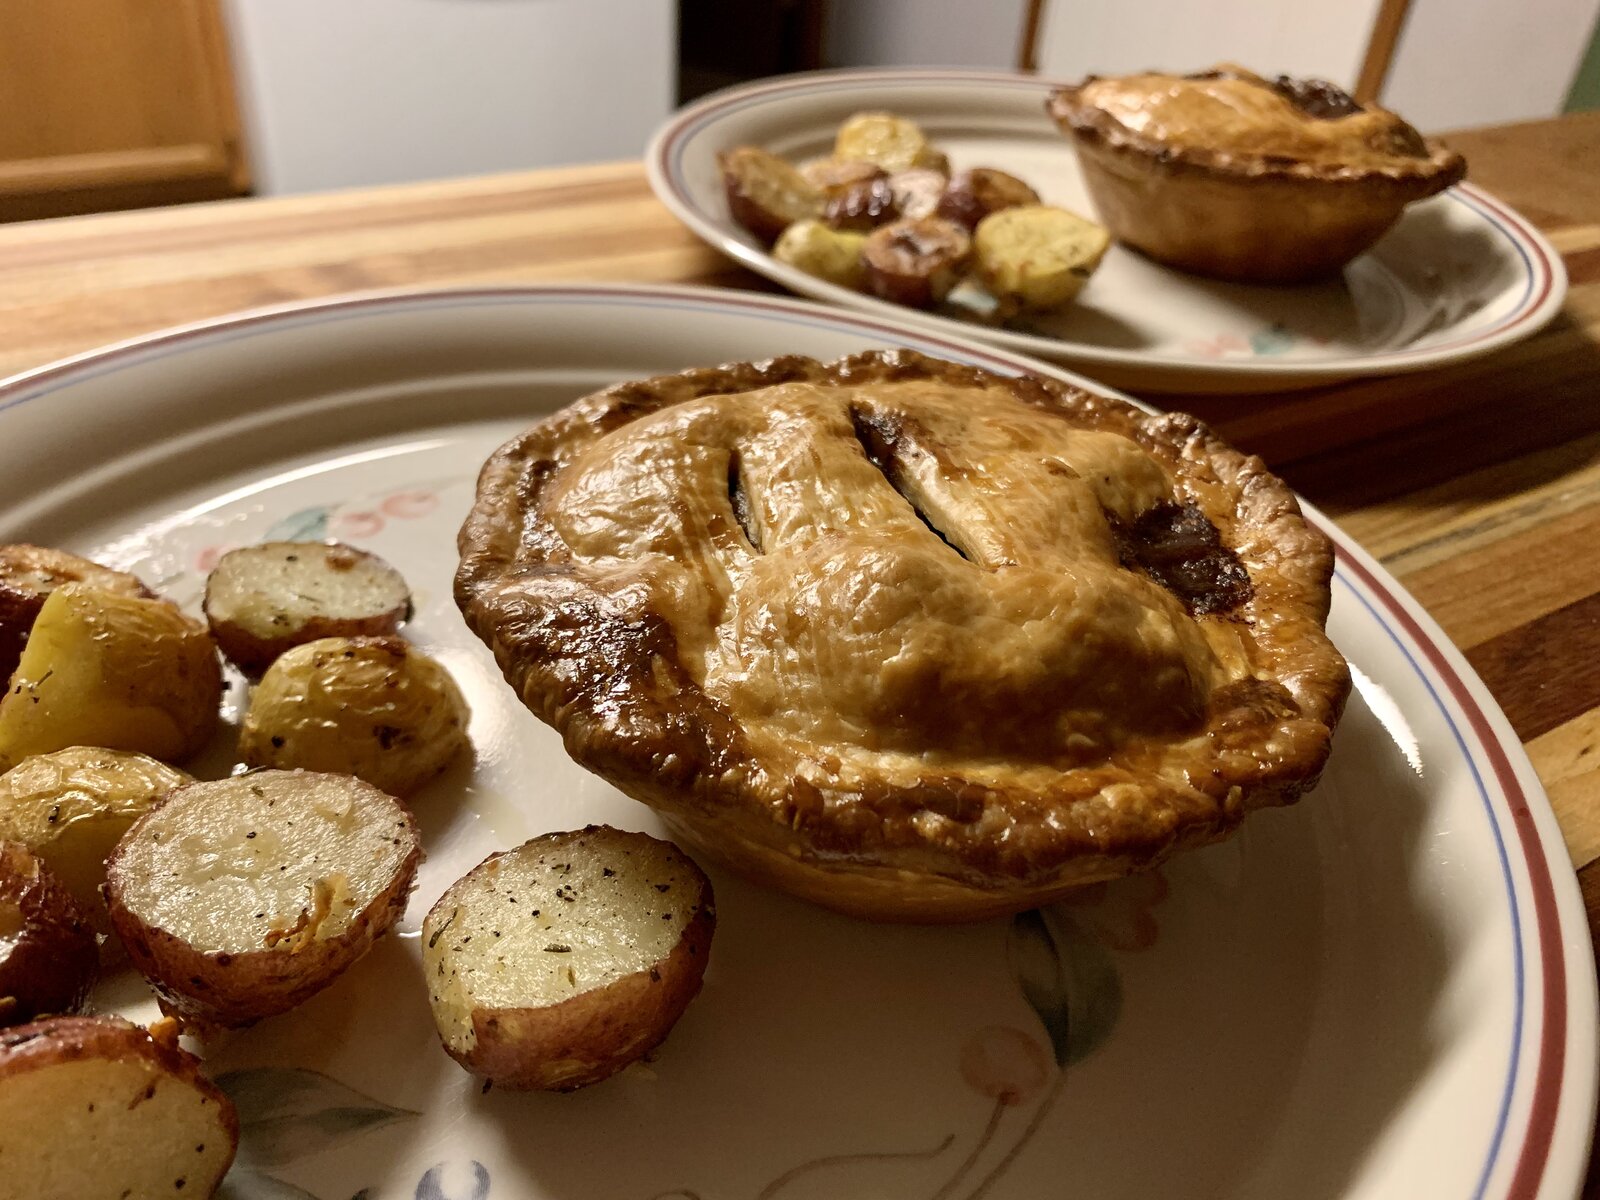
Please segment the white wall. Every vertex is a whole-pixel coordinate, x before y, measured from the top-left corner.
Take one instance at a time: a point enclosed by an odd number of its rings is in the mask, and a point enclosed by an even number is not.
[[[651,131],[674,107],[677,49],[675,0],[228,0],[227,13],[247,136],[258,192],[283,193],[640,156]]]
[[[828,7],[824,59],[828,66],[959,66],[1010,69],[1016,66],[1026,0],[832,0]]]
[[[1589,42],[1600,8],[1596,0],[1413,0],[1381,100],[1422,130],[1440,130],[1547,117],[1560,112]]]
[[[1317,3],[1283,0],[1047,0],[1038,43],[1037,61],[1041,75],[1070,81],[1088,74],[1124,74],[1148,69],[1186,72],[1228,61],[1269,75],[1284,74],[1324,78],[1348,87],[1355,85],[1380,0],[1339,0]]]

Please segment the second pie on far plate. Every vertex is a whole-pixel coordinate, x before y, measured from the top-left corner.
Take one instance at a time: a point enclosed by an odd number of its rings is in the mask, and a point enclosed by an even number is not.
[[[797,357],[703,369],[618,386],[579,400],[502,447],[485,466],[460,542],[457,600],[527,706],[559,730],[575,760],[661,812],[687,846],[742,873],[839,911],[882,920],[956,921],[1018,911],[1226,836],[1250,810],[1289,803],[1316,783],[1349,685],[1347,666],[1324,632],[1333,554],[1284,483],[1189,416],[1155,414],[1051,380],[1000,376],[902,351],[865,353],[830,364]]]
[[[1150,73],[1087,80],[1055,91],[1046,108],[1073,141],[1098,214],[1117,239],[1170,266],[1221,279],[1260,283],[1302,282],[1334,273],[1375,243],[1394,223],[1408,204],[1439,192],[1463,179],[1467,167],[1462,156],[1422,136],[1398,115],[1375,105],[1362,105],[1331,83],[1282,77],[1270,80],[1237,66],[1226,65],[1189,75]]]

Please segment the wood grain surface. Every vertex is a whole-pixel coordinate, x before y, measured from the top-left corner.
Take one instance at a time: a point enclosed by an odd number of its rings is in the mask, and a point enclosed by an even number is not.
[[[1438,371],[1245,400],[1213,397],[1187,404],[1241,445],[1254,450],[1384,561],[1460,645],[1510,716],[1550,794],[1582,885],[1593,927],[1600,907],[1600,326],[1600,113],[1457,134],[1448,139],[1468,156],[1473,180],[1520,210],[1551,236],[1572,277],[1566,308],[1544,333],[1484,360]],[[696,241],[652,198],[640,164],[630,162],[304,197],[227,202],[0,227],[0,372],[16,371],[121,338],[242,308],[367,288],[490,281],[595,280],[680,282],[766,289],[770,286]]]

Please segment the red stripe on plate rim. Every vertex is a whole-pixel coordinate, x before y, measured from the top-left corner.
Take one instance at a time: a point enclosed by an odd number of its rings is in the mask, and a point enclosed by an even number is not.
[[[1526,1133],[1506,1195],[1511,1200],[1535,1200],[1553,1144],[1562,1089],[1568,1013],[1566,967],[1552,875],[1522,784],[1487,715],[1450,659],[1383,580],[1354,554],[1341,554],[1340,560],[1390,613],[1422,653],[1464,713],[1505,797],[1529,877],[1541,971],[1542,992],[1541,1031]],[[1324,525],[1324,531],[1338,540],[1337,530]]]

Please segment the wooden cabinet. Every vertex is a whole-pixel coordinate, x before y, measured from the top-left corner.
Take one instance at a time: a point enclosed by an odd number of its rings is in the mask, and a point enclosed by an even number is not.
[[[240,195],[249,189],[248,169],[241,145],[232,76],[217,0],[0,0],[0,221]]]

